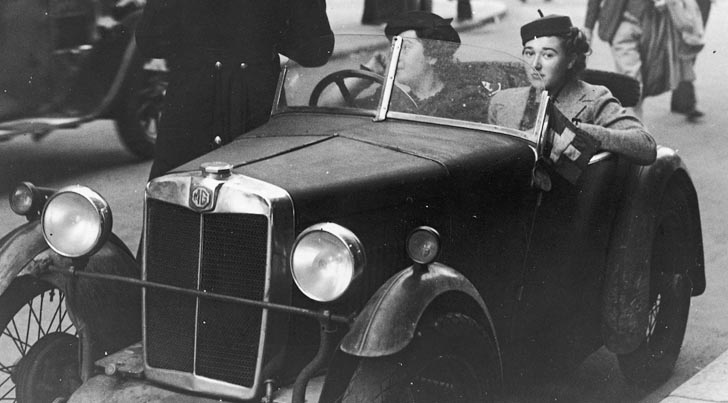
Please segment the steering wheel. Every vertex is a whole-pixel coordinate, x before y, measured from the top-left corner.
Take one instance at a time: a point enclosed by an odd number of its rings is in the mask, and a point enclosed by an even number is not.
[[[357,78],[384,85],[385,77],[375,73],[366,70],[344,69],[330,74],[321,79],[316,85],[312,91],[309,101],[309,106],[317,106],[320,96],[324,89],[333,83],[335,83],[344,99],[348,107],[357,107],[355,98],[348,89],[345,83],[345,78]],[[416,109],[417,105],[416,101],[401,87],[395,83],[394,88],[400,92]]]

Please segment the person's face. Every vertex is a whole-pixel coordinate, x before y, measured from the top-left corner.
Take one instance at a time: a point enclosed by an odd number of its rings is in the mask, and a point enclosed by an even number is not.
[[[567,72],[574,64],[576,59],[574,55],[567,55],[562,38],[554,36],[534,38],[525,44],[522,52],[523,56],[533,67],[539,73],[541,82],[538,86],[542,85],[550,92],[559,88],[567,80]],[[539,77],[530,77],[532,84],[536,85],[539,80]]]
[[[409,30],[398,35],[404,38],[402,49],[397,67],[396,81],[410,87],[417,86],[418,81],[422,80],[428,70],[431,70],[437,59],[425,56],[424,47],[421,41],[418,39],[414,30]]]

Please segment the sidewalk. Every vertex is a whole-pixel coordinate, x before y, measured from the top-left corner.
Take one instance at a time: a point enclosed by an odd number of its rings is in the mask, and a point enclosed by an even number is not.
[[[500,19],[506,14],[507,8],[503,2],[495,0],[470,0],[474,19],[461,22],[455,21],[457,4],[456,0],[432,0],[432,12],[444,18],[453,18],[453,26],[460,32],[475,28]],[[371,25],[362,25],[361,20],[364,8],[364,0],[327,0],[327,12],[332,29],[337,34],[343,33],[370,34],[383,34],[383,26]]]
[[[660,403],[695,403],[718,402],[728,402],[728,351],[726,351],[690,379],[673,391]]]
[[[364,7],[364,0],[327,0],[327,12],[332,29],[335,34],[358,34],[375,35],[381,39],[380,45],[386,44],[386,39],[383,34],[385,25],[365,25],[361,23]],[[470,0],[473,13],[473,19],[465,21],[455,21],[457,2],[453,0],[432,0],[432,12],[444,18],[453,18],[453,26],[459,32],[463,32],[491,23],[496,22],[505,16],[508,7],[500,0]],[[365,43],[337,43],[334,52],[335,56],[374,46],[370,40]]]

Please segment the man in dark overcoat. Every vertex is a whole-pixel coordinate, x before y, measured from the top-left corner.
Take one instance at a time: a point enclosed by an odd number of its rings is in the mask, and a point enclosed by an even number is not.
[[[170,72],[170,79],[160,120],[154,160],[149,179],[159,176],[183,163],[229,142],[234,138],[266,122],[269,117],[280,68],[279,52],[306,67],[320,66],[326,63],[333,49],[334,39],[326,13],[326,0],[148,0],[136,32],[137,45],[144,56],[155,58],[165,58]]]

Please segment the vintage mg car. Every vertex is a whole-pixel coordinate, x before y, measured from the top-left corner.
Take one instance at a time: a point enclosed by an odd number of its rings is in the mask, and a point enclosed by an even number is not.
[[[326,66],[305,69],[290,61],[283,67],[270,122],[146,185],[142,249],[137,258],[112,231],[112,211],[100,194],[81,185],[52,190],[22,182],[11,195],[12,209],[29,220],[0,240],[1,395],[17,402],[249,401],[264,402],[457,402],[494,401],[525,380],[571,370],[602,345],[614,353],[627,380],[653,386],[669,377],[681,349],[691,297],[702,294],[706,286],[698,199],[684,163],[673,150],[659,146],[657,160],[650,166],[635,166],[616,154],[596,152],[579,165],[549,160],[555,114],[528,65],[516,57],[462,44],[443,79],[456,96],[423,110],[421,100],[409,99],[395,77],[403,38],[395,37],[391,44],[379,38],[337,38],[338,44],[361,44],[360,48],[334,54]],[[501,91],[532,85],[535,91],[518,128],[493,124],[488,117],[489,100]],[[585,79],[610,85],[626,105],[635,100],[634,83],[619,76],[589,71]],[[390,53],[384,77],[362,70],[360,66],[382,48]],[[370,86],[357,95],[348,88],[353,79],[372,81]],[[342,104],[323,102],[334,94]]]

